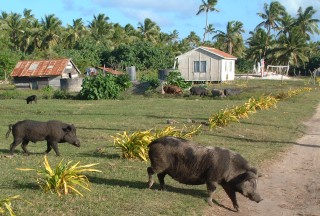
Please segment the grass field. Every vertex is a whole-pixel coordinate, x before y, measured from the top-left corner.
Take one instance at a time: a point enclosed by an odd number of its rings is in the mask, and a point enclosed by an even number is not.
[[[114,148],[112,136],[125,131],[130,132],[168,126],[165,121],[172,118],[179,123],[173,125],[180,129],[185,124],[191,124],[186,120],[193,119],[198,124],[203,121],[207,121],[210,115],[224,108],[245,103],[251,96],[258,97],[263,94],[275,94],[306,86],[304,81],[288,81],[284,82],[267,80],[265,81],[251,80],[247,83],[243,82],[213,86],[222,88],[236,85],[243,89],[243,94],[224,99],[166,96],[152,97],[124,94],[121,100],[88,101],[72,100],[51,100],[39,99],[37,104],[27,105],[24,99],[27,95],[34,94],[41,96],[41,91],[18,92],[10,93],[10,89],[0,90],[0,95],[14,94],[16,99],[0,99],[1,122],[0,127],[0,165],[1,169],[0,188],[0,200],[11,196],[19,195],[33,204],[17,200],[12,203],[16,215],[159,215],[200,215],[207,206],[205,199],[207,195],[205,185],[195,186],[187,186],[176,182],[169,177],[166,177],[167,191],[158,191],[157,180],[151,191],[147,189],[147,176],[146,169],[150,163],[136,160],[121,159],[121,150]],[[227,127],[211,130],[207,127],[203,126],[199,135],[193,137],[193,141],[205,145],[220,146],[231,149],[240,153],[254,165],[259,167],[271,160],[277,159],[279,153],[295,144],[295,140],[303,135],[305,128],[302,123],[312,115],[319,102],[319,88],[312,86],[308,86],[314,89],[310,92],[304,92],[296,96],[278,101],[277,108],[264,111],[259,111],[238,123],[232,123]],[[53,165],[57,164],[61,159],[74,161],[82,164],[99,163],[95,168],[100,169],[103,173],[88,173],[88,177],[91,184],[91,192],[82,190],[84,197],[69,195],[61,197],[50,193],[45,193],[36,185],[34,173],[16,170],[16,168],[36,168],[43,164],[43,153],[46,148],[46,142],[30,143],[27,148],[35,154],[24,156],[19,145],[16,149],[14,158],[6,158],[12,136],[5,140],[5,135],[8,129],[8,125],[24,119],[29,119],[43,121],[54,119],[73,124],[77,127],[77,134],[82,146],[78,148],[66,143],[59,145],[61,157],[56,157],[53,151],[48,155],[49,162]],[[219,192],[214,198],[219,203]]]

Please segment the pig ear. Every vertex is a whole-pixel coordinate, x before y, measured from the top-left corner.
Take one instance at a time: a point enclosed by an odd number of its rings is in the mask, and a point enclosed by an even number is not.
[[[72,128],[69,124],[67,127],[63,128],[62,127],[63,131],[68,132],[69,132],[73,129]]]

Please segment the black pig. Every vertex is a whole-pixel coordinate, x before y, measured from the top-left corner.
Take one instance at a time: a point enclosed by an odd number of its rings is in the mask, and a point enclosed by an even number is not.
[[[9,137],[11,130],[14,138],[13,142],[10,146],[10,152],[13,156],[14,149],[22,142],[22,148],[25,153],[30,154],[26,147],[28,145],[29,141],[34,142],[46,140],[47,142],[47,149],[44,153],[49,153],[51,150],[53,148],[57,156],[61,156],[60,155],[58,147],[58,143],[63,143],[67,142],[75,146],[80,147],[80,142],[77,138],[76,133],[76,129],[74,125],[71,125],[57,121],[52,120],[47,122],[42,122],[30,120],[26,120],[17,122],[13,125],[9,125],[9,129],[6,135],[7,139]]]
[[[179,182],[190,185],[195,185],[206,184],[209,196],[207,200],[208,204],[212,206],[213,193],[218,185],[221,185],[231,200],[235,209],[238,211],[239,207],[236,197],[236,191],[253,201],[260,202],[262,199],[256,191],[258,175],[256,168],[250,166],[247,161],[239,154],[223,148],[198,146],[186,140],[175,137],[162,137],[149,144],[149,157],[151,162],[151,166],[147,168],[149,179],[148,185],[150,189],[154,181],[152,177],[153,174],[157,174],[159,181],[161,190],[165,190],[164,178],[167,174]]]
[[[36,95],[32,95],[26,98],[26,100],[27,104],[31,103],[32,105],[33,100],[36,104],[37,102],[37,96]]]

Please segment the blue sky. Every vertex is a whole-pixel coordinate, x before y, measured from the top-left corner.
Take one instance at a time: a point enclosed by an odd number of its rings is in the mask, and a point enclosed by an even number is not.
[[[188,36],[191,31],[194,31],[201,39],[204,31],[205,21],[205,12],[197,16],[196,14],[202,2],[201,0],[105,0],[56,0],[52,1],[34,0],[1,0],[0,5],[0,10],[8,13],[13,12],[22,14],[24,9],[31,9],[36,18],[40,20],[46,15],[54,14],[62,21],[64,26],[71,24],[73,19],[82,18],[86,25],[93,20],[93,16],[102,13],[109,17],[109,22],[121,24],[123,26],[129,23],[137,28],[139,22],[143,22],[145,18],[149,18],[158,24],[162,32],[170,33],[174,30],[178,30],[180,39]],[[228,21],[241,21],[244,25],[245,32],[244,37],[247,39],[249,31],[252,31],[262,20],[257,14],[257,12],[264,12],[263,7],[264,3],[270,4],[271,0],[218,0],[216,7],[220,12],[209,12],[208,24],[213,24],[214,28],[225,32],[226,26]],[[317,11],[315,18],[320,19],[320,0],[278,0],[286,9],[291,15],[295,16],[300,5],[304,9],[309,6],[313,6]],[[313,40],[319,40],[320,36],[314,36]]]

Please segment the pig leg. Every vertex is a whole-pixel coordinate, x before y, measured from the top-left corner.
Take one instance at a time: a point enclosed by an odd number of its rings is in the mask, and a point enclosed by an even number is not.
[[[166,174],[167,173],[161,172],[163,173],[160,173],[157,175],[159,180],[160,186],[160,190],[166,190],[165,185],[164,178]]]
[[[52,148],[49,142],[47,142],[47,150],[43,153],[48,154],[51,150]]]
[[[17,146],[22,142],[22,139],[18,139],[14,138],[14,140],[12,144],[10,146],[10,154],[13,155],[14,150],[16,147]]]
[[[239,211],[239,206],[237,202],[236,195],[236,193],[226,182],[222,182],[224,183],[221,183],[221,185],[231,200],[233,204],[233,207],[237,210],[235,211]]]
[[[214,192],[215,192],[217,186],[216,183],[212,182],[208,182],[206,183],[209,197],[207,199],[208,204],[211,206],[213,206],[213,202],[212,201]]]
[[[27,140],[23,140],[22,145],[21,146],[24,152],[28,155],[31,153],[27,150],[26,146],[28,145],[29,141]]]
[[[56,156],[60,156],[59,150],[58,147],[58,143],[56,142],[50,142],[48,141],[51,146],[55,152],[56,154]]]
[[[148,178],[149,176],[148,185],[149,190],[152,186],[154,182],[153,178],[153,174],[155,174],[155,173],[152,167],[149,167],[147,168]]]

